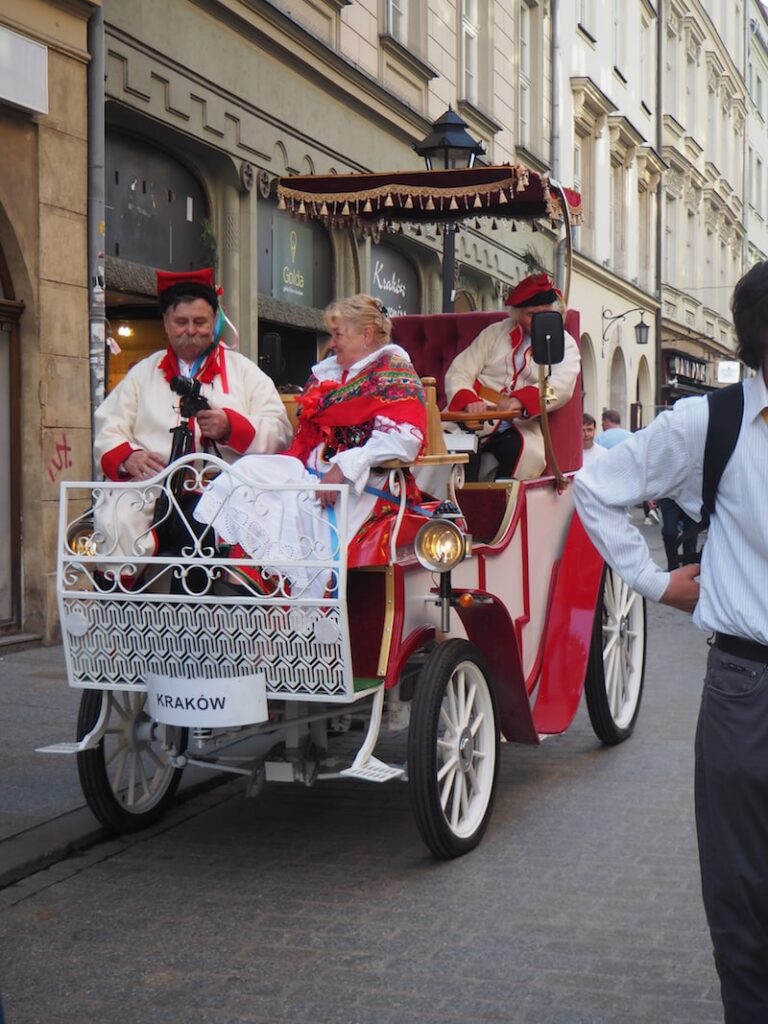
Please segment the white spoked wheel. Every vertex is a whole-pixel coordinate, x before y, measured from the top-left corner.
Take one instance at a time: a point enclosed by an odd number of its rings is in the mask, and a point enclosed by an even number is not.
[[[489,670],[480,652],[465,640],[453,639],[438,646],[429,656],[421,671],[414,694],[408,741],[408,763],[409,783],[414,811],[421,834],[434,855],[442,859],[449,859],[466,853],[479,843],[490,819],[498,768],[499,740],[497,705]]]
[[[84,795],[94,814],[110,830],[122,833],[137,831],[154,823],[163,815],[172,801],[180,781],[182,769],[174,767],[173,758],[187,748],[187,729],[164,725],[153,720],[145,710],[147,695],[142,692],[84,690],[78,720],[78,738],[85,736],[98,721],[103,699],[109,702],[106,732],[96,747],[79,753],[77,757],[79,778]]]
[[[630,736],[634,728],[640,707],[644,678],[646,641],[645,599],[629,588],[613,569],[605,566],[595,616],[585,687],[587,706],[592,726],[599,739],[607,745],[616,745]]]

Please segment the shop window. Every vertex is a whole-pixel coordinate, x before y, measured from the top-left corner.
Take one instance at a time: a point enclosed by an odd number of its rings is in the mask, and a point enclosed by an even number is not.
[[[142,141],[109,132],[106,139],[106,192],[107,220],[106,251],[108,255],[149,266],[182,271],[213,264],[214,260],[208,203],[201,185],[185,166],[163,151]]]

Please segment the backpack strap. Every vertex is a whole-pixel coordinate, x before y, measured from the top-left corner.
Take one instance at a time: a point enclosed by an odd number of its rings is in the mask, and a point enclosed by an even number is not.
[[[709,418],[706,437],[703,465],[702,498],[702,524],[706,525],[715,508],[717,491],[722,474],[734,451],[741,428],[744,406],[744,393],[743,384],[739,383],[708,393]]]

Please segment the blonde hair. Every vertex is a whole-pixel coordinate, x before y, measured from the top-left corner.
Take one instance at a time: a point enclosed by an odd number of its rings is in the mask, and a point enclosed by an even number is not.
[[[381,347],[390,341],[392,329],[392,322],[380,300],[366,294],[360,294],[335,301],[325,308],[324,317],[326,325],[330,330],[339,321],[344,321],[361,330],[368,326],[373,328],[374,348]]]

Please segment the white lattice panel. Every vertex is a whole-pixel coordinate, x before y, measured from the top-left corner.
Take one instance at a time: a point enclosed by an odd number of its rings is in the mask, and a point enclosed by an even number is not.
[[[58,595],[70,685],[107,688],[144,687],[143,678],[148,671],[192,680],[265,673],[268,696],[299,700],[350,701],[354,696],[346,606],[346,493],[339,500],[336,533],[331,543],[295,561],[310,578],[330,581],[325,594],[312,593],[312,584],[303,589],[285,584],[291,569],[290,559],[281,555],[279,571],[265,574],[276,588],[272,596],[263,596],[249,584],[222,597],[215,592],[223,570],[261,568],[255,561],[244,558],[231,562],[211,557],[210,537],[204,545],[193,542],[184,557],[139,557],[133,550],[128,557],[100,549],[98,534],[94,541],[78,539],[82,519],[68,515],[69,500],[82,490],[104,493],[105,484],[75,483],[62,485],[59,550]],[[108,489],[123,499],[139,509],[147,496],[167,487],[171,471],[164,472],[149,493],[146,485],[108,485]],[[204,579],[200,595],[158,593],[193,568]],[[236,472],[217,460],[209,460],[218,469],[236,476]],[[205,486],[198,472],[197,486]],[[103,573],[111,574],[106,584]]]

